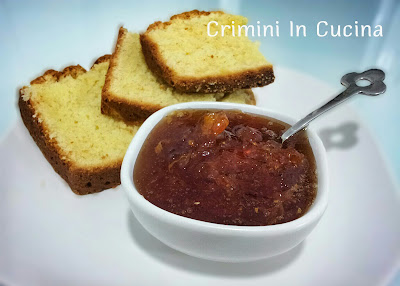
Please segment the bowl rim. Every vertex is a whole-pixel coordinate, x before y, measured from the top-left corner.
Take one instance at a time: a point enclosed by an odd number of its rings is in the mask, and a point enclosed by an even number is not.
[[[329,186],[328,177],[328,166],[327,162],[326,151],[322,142],[317,133],[311,128],[307,128],[307,134],[315,157],[317,168],[318,184],[317,195],[310,209],[301,217],[292,221],[280,224],[263,226],[246,226],[226,225],[202,221],[177,215],[162,209],[154,205],[143,197],[137,190],[133,181],[133,174],[137,156],[145,140],[153,129],[165,116],[173,111],[179,110],[202,109],[209,109],[240,110],[247,113],[274,118],[289,124],[294,124],[297,120],[284,114],[271,110],[255,106],[236,103],[214,102],[189,102],[172,105],[159,110],[146,119],[133,138],[125,154],[121,168],[121,183],[128,200],[137,208],[162,222],[177,225],[183,226],[189,230],[207,232],[209,233],[232,234],[239,236],[277,235],[292,232],[318,222],[327,207]]]

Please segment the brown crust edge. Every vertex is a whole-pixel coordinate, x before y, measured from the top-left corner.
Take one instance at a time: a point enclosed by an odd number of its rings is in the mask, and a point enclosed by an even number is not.
[[[155,22],[149,26],[145,33],[140,35],[140,39],[145,60],[151,71],[178,90],[184,92],[219,93],[225,93],[232,92],[238,89],[246,89],[265,86],[273,82],[275,78],[272,65],[249,70],[222,77],[212,77],[212,76],[201,78],[185,77],[177,76],[174,71],[167,66],[160,53],[158,45],[149,38],[148,33],[157,28],[162,28],[171,24],[171,20],[178,19],[188,19],[194,16],[207,15],[214,13],[224,13],[220,11],[208,12],[195,10],[172,16],[169,22]]]
[[[138,104],[119,98],[118,96],[111,92],[110,88],[112,79],[117,65],[117,58],[120,53],[120,48],[125,37],[128,32],[126,28],[120,27],[116,44],[114,52],[111,57],[109,68],[106,75],[105,83],[102,90],[101,107],[101,113],[112,116],[123,120],[128,123],[132,123],[134,124],[143,122],[144,119],[148,117],[153,113],[157,111],[163,107],[155,104],[150,105]]]
[[[18,104],[23,122],[35,142],[45,157],[49,162],[53,168],[68,184],[74,193],[81,195],[95,193],[116,186],[120,184],[120,170],[122,162],[116,162],[114,166],[110,166],[103,168],[85,169],[76,167],[62,158],[62,151],[55,140],[50,139],[45,125],[35,115],[35,111],[29,100],[23,100],[25,86],[19,90],[19,97]],[[52,70],[47,71],[41,76],[31,82],[31,84],[39,84],[49,80],[59,81],[62,77],[71,76],[75,78],[79,75],[87,71],[78,65],[76,66],[70,66],[59,72]],[[94,64],[95,65],[109,60],[110,56],[106,55],[99,58]]]
[[[206,11],[193,10],[189,11],[178,14],[171,16],[170,20],[166,22],[157,21],[150,25],[145,33],[155,29],[158,28],[164,28],[164,27],[169,25],[173,22],[170,21],[177,19],[181,19],[186,20],[191,18],[194,16],[198,17],[201,16],[207,16],[213,13],[218,14],[224,14],[224,12],[222,11],[212,11],[210,12]]]

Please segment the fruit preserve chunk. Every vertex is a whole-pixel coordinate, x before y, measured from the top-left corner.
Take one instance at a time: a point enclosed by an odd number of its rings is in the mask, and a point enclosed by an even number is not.
[[[279,136],[290,126],[275,119],[248,114],[234,110],[221,111],[211,110],[184,110],[171,113],[156,125],[146,140],[138,156],[134,170],[134,183],[139,192],[151,203],[169,212],[186,217],[207,222],[230,225],[259,226],[289,222],[302,216],[312,204],[316,195],[317,181],[315,159],[305,131],[298,133],[282,144]]]

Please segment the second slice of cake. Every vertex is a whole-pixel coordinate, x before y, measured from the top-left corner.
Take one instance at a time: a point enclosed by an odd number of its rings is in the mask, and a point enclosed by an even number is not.
[[[174,104],[193,101],[223,101],[250,104],[255,104],[255,99],[251,90],[239,90],[229,94],[219,93],[183,93],[178,91],[166,84],[151,72],[146,63],[143,54],[138,34],[128,32],[125,28],[121,27],[119,33],[116,47],[111,59],[110,67],[107,73],[106,80],[102,93],[102,113],[124,119],[125,121],[132,122],[142,121],[156,111],[164,107]]]

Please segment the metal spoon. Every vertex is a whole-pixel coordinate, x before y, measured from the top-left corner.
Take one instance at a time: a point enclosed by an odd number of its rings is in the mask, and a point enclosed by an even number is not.
[[[347,90],[345,90],[334,98],[325,104],[309,114],[299,121],[281,135],[282,143],[290,137],[299,131],[305,129],[312,120],[329,110],[343,102],[354,95],[358,94],[362,94],[371,96],[375,96],[384,93],[386,90],[386,86],[383,82],[385,77],[385,73],[381,70],[377,69],[372,69],[359,73],[349,73],[343,76],[341,80],[341,84],[345,86]],[[360,80],[366,80],[370,82],[370,85],[366,86],[359,86],[355,83]]]

